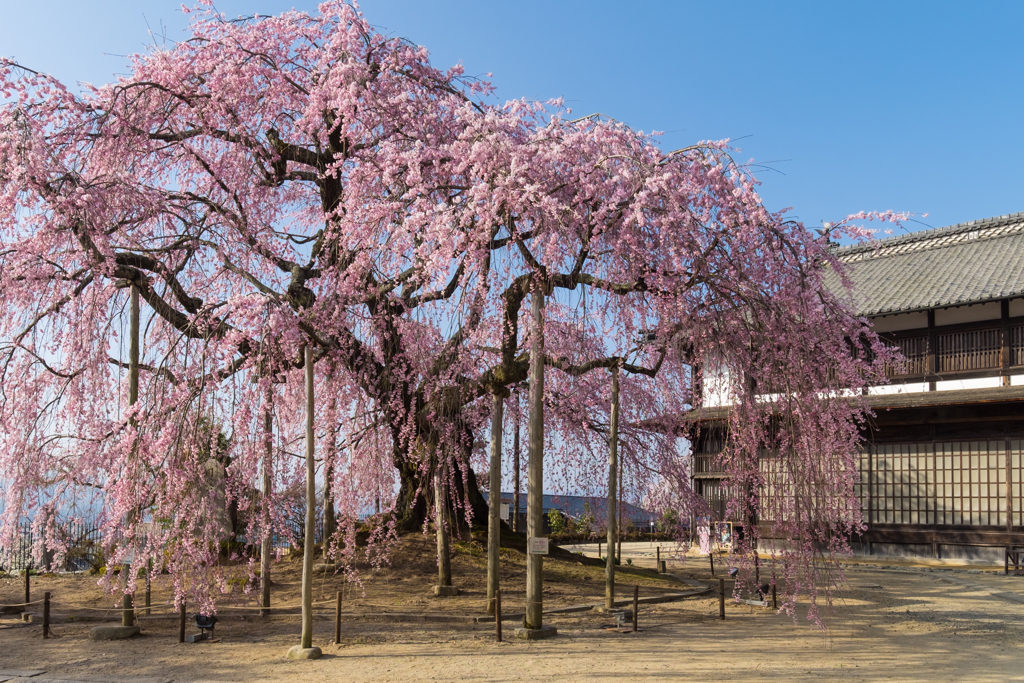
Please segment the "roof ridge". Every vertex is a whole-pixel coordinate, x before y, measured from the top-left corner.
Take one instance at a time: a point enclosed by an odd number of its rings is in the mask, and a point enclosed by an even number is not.
[[[933,241],[966,233],[1013,225],[1017,223],[1024,223],[1024,211],[1015,213],[964,222],[948,226],[919,231],[903,235],[898,235],[856,244],[837,247],[833,248],[833,254],[841,260],[854,255],[871,252],[880,257],[889,254],[877,252],[890,252],[893,247]],[[947,243],[933,245],[935,248],[949,245]],[[1001,235],[991,235],[996,238]],[[927,248],[924,244],[920,248]]]

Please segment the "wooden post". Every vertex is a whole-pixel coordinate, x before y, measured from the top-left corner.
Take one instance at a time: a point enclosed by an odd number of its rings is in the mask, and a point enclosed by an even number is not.
[[[43,638],[49,638],[50,632],[50,592],[44,592],[43,611]]]
[[[337,591],[336,619],[335,630],[335,643],[340,645],[341,627],[341,615],[343,596],[342,591]]]
[[[147,565],[145,579],[145,616],[151,616],[151,576],[152,560],[148,560]]]
[[[511,528],[514,533],[518,533],[521,531],[519,521],[520,499],[520,489],[521,485],[520,478],[520,416],[521,412],[517,409],[520,407],[518,392],[516,395],[517,408],[515,421],[514,425],[515,429],[513,439],[513,499],[511,519]]]
[[[495,612],[496,634],[496,638],[497,642],[502,642],[502,624],[501,601],[501,592],[499,588],[495,593]]]
[[[935,310],[930,308],[927,312],[928,342],[927,340],[928,350],[928,366],[927,370],[929,375],[928,391],[936,391],[936,375],[938,371],[937,346],[937,336],[935,332]]]
[[[436,541],[438,560],[438,586],[452,586],[451,562],[448,531],[447,498],[446,494],[447,476],[443,453],[438,452],[434,473]]]
[[[490,452],[488,533],[487,544],[488,559],[487,570],[487,614],[495,614],[495,595],[499,588],[499,562],[501,523],[500,515],[501,499],[501,451],[503,432],[504,399],[507,394],[503,387],[492,394],[492,411]]]
[[[713,558],[713,550],[709,550],[709,556],[711,572],[711,575],[714,579],[715,575],[715,572]]]
[[[602,542],[600,539],[598,542],[598,547],[597,554],[599,560],[601,557]]]
[[[609,436],[607,514],[607,540],[609,548],[609,553],[606,559],[605,576],[605,608],[609,610],[614,608],[615,588],[615,559],[612,552],[618,532],[616,503],[618,483],[618,449],[619,387],[619,377],[618,366],[611,368],[610,432]]]
[[[656,549],[656,571],[661,572],[662,568],[660,556],[660,544]]]
[[[1005,299],[1001,301],[1001,345],[1000,362],[1002,379],[1001,386],[1011,386],[1011,381],[1009,370],[1011,363],[1011,341],[1010,337],[1011,329],[1009,323],[1009,300]]]
[[[25,582],[24,587],[25,599],[24,601],[26,604],[31,602],[30,581],[30,569],[27,565],[24,571],[25,571]]]
[[[530,354],[530,395],[527,538],[535,538],[543,536],[543,487],[544,423],[544,314],[545,284],[538,278],[534,279],[531,307],[533,326],[531,333],[532,343]],[[527,629],[541,629],[543,625],[543,556],[538,554],[528,554],[527,567],[525,624]]]
[[[312,339],[305,346],[304,352],[306,407],[306,446],[305,450],[306,470],[306,489],[305,534],[302,577],[302,625],[300,647],[304,649],[312,648],[313,623],[312,604],[312,579],[315,527],[315,510],[316,502],[315,479],[314,442],[314,372]]]
[[[619,462],[617,482],[618,498],[617,513],[616,546],[617,544],[616,558],[621,565],[622,559],[622,520],[623,472],[623,462],[620,457]]]
[[[773,609],[777,609],[777,593],[775,579],[773,575],[771,590],[771,594],[773,606]]]
[[[260,569],[261,573],[261,604],[260,617],[269,617],[271,581],[272,532],[270,510],[270,498],[272,494],[273,423],[273,390],[269,382],[264,403],[264,447],[263,478],[263,497],[264,501],[263,522],[265,536],[262,540],[261,547]]]
[[[130,336],[129,359],[129,407],[134,406],[138,402],[139,386],[140,328],[140,314],[139,289],[137,285],[133,283],[130,288]],[[130,626],[134,625],[133,595],[125,593],[123,599],[122,626]],[[137,429],[137,420],[133,414],[131,421],[132,427]],[[135,511],[128,514],[130,520],[134,517]],[[124,572],[134,568],[130,566],[126,566]],[[137,442],[133,446],[133,454],[136,446]],[[125,580],[127,585],[128,579],[127,574]]]
[[[126,592],[123,596],[122,609],[122,626],[132,626],[134,623],[134,613],[133,598],[132,594]]]
[[[182,599],[179,609],[179,643],[185,643],[186,614],[186,601]]]
[[[633,612],[632,629],[635,633],[638,629],[637,623],[638,621],[638,611],[639,601],[638,603],[639,595],[639,585],[634,585],[633,600]]]
[[[719,582],[720,595],[719,604],[719,613],[720,619],[725,620],[725,579],[720,577]]]

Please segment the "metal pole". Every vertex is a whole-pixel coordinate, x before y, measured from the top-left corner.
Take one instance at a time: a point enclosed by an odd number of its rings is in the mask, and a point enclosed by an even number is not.
[[[608,469],[607,540],[610,551],[606,559],[605,576],[605,607],[609,610],[614,608],[615,588],[615,559],[613,549],[618,532],[616,503],[617,491],[618,454],[617,450],[618,440],[619,396],[619,375],[617,366],[611,369],[611,394]]]
[[[305,368],[306,418],[306,492],[305,535],[302,580],[302,629],[300,647],[307,650],[312,647],[313,624],[312,605],[312,574],[315,533],[315,509],[316,503],[314,445],[314,374],[312,341],[305,344]]]
[[[529,427],[528,501],[527,539],[541,537],[543,533],[543,492],[544,396],[544,297],[543,284],[535,278],[532,296],[531,311],[533,319],[532,344],[530,355],[530,404]],[[527,571],[525,626],[529,629],[540,629],[543,625],[543,556],[538,554],[528,554]]]
[[[185,643],[186,612],[186,601],[182,599],[179,609],[179,643]]]
[[[337,594],[336,616],[335,643],[340,645],[341,627],[341,615],[343,595],[342,591],[338,591]]]
[[[638,629],[637,623],[638,621],[638,600],[639,586],[634,584],[633,603],[633,614],[632,629],[635,633]]]
[[[487,542],[488,559],[487,576],[487,614],[495,614],[495,595],[499,588],[499,572],[501,487],[501,451],[503,432],[504,391],[496,391],[492,396],[492,412],[490,454],[489,495],[488,537]]]

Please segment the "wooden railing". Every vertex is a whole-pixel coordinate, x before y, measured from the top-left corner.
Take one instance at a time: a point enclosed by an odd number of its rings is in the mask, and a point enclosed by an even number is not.
[[[922,375],[928,372],[928,337],[926,336],[910,337],[895,340],[892,344],[898,347],[904,359],[903,364],[887,364],[885,370],[887,377],[891,377],[907,375]]]
[[[1000,368],[1002,329],[996,328],[937,334],[937,371],[941,373]]]

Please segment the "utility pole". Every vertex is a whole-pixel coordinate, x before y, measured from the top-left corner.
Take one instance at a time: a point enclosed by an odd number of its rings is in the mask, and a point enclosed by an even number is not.
[[[608,467],[608,488],[607,541],[609,551],[606,560],[606,586],[605,607],[609,610],[614,608],[615,588],[615,555],[612,551],[617,537],[617,508],[616,504],[617,488],[618,454],[619,386],[619,370],[616,366],[611,369],[612,380],[611,388],[610,423]]]

